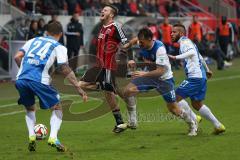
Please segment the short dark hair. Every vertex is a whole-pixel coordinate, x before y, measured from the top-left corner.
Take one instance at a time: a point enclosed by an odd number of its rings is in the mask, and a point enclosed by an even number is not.
[[[186,30],[185,26],[179,23],[175,24],[174,23],[173,27],[179,27],[183,29],[185,35],[186,31]]]
[[[47,27],[47,32],[51,34],[55,35],[59,34],[63,32],[62,25],[61,26],[60,22],[52,22],[48,24]]]
[[[140,39],[144,38],[142,39],[152,39],[153,38],[153,34],[151,30],[149,28],[145,27],[141,29],[140,29],[138,33],[138,38]]]
[[[112,9],[114,16],[114,17],[118,15],[118,9],[115,5],[109,4],[105,4],[104,7],[110,7]]]

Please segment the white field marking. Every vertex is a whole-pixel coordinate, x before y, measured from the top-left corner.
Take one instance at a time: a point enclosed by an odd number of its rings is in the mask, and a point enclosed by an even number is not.
[[[216,78],[215,78],[208,80],[208,82],[212,82],[216,81],[227,80],[236,79],[240,78],[240,75],[237,75],[233,76],[227,76]],[[0,114],[0,118],[2,116],[12,115],[24,112],[25,111],[16,111],[12,112]],[[9,107],[18,105],[17,103],[13,103],[11,104],[1,105],[0,108]],[[61,98],[65,98],[79,96],[77,95],[65,95],[61,96]],[[90,98],[93,100],[99,100],[96,98]],[[78,102],[77,103],[80,101],[77,101],[75,102],[74,103]]]
[[[236,79],[240,78],[240,75],[236,75],[234,76],[226,76],[217,78],[209,79],[208,82],[212,82],[216,81],[227,80]]]
[[[0,117],[4,116],[13,115],[24,112],[26,111],[15,111],[13,112],[12,112],[0,114]]]
[[[9,107],[16,106],[19,104],[17,103],[13,103],[9,104],[1,105],[0,108],[2,108]],[[72,95],[68,94],[70,95],[64,95],[60,97],[62,98],[66,98],[78,96],[79,95]],[[38,100],[35,101],[38,102]],[[16,97],[16,99],[17,99],[17,98]]]
[[[0,114],[0,117],[4,116],[13,115],[20,113],[25,112],[24,110],[22,111],[15,111],[6,113]],[[13,104],[8,104],[0,106],[0,108],[9,107],[16,106],[19,104],[15,103],[11,103]],[[63,98],[74,97],[79,95],[62,95],[64,96],[60,96]],[[100,100],[98,98],[94,98],[92,97],[88,99],[88,102],[94,100]],[[76,104],[84,102],[81,100],[76,100],[78,101],[74,101],[73,104]]]

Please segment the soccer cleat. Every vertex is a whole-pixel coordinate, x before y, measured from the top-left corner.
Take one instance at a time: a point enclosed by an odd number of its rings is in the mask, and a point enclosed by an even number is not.
[[[48,141],[48,145],[53,146],[51,147],[56,147],[57,151],[60,152],[65,152],[67,150],[65,146],[62,144],[60,142],[57,138],[53,138],[49,137]]]
[[[120,133],[127,129],[127,124],[125,123],[121,124],[120,124],[114,127],[114,129],[112,131],[115,133]]]
[[[197,136],[198,128],[198,122],[196,121],[194,121],[188,125],[190,126],[188,136]]]
[[[219,128],[214,128],[213,134],[218,135],[226,131],[226,129],[224,125],[222,123]]]
[[[137,129],[137,123],[132,122],[128,122],[127,127],[128,128],[133,129]]]
[[[36,151],[36,136],[34,135],[35,136],[30,136],[29,139],[29,143],[28,150],[32,152],[32,151]]]

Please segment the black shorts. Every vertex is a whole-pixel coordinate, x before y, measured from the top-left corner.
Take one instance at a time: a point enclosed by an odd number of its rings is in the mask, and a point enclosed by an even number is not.
[[[116,90],[115,77],[115,71],[106,69],[105,68],[93,67],[86,71],[86,72],[81,79],[82,81],[91,83],[95,84],[99,84],[102,90],[113,92],[117,91]]]

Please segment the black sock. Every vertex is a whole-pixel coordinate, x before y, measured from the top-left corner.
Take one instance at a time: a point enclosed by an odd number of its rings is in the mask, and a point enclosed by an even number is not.
[[[123,124],[123,121],[122,116],[120,110],[121,109],[116,109],[111,112],[113,113],[116,123],[118,124],[116,125]]]

